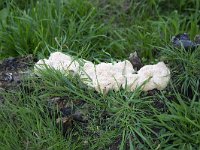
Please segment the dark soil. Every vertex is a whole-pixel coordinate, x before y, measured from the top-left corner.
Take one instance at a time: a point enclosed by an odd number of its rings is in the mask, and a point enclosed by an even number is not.
[[[19,85],[24,77],[31,74],[31,69],[34,63],[34,59],[32,55],[29,55],[25,57],[12,58],[8,58],[0,62],[0,89],[7,90],[12,89]]]
[[[122,136],[117,136],[119,137],[116,137],[113,143],[109,145],[109,150],[119,150],[120,145],[122,141]],[[128,140],[127,139],[125,146],[124,144],[124,149],[126,150],[130,149],[130,145]],[[132,138],[132,140],[133,140],[133,139]]]
[[[19,86],[21,88],[21,84],[25,77],[31,76],[32,75],[32,71],[31,71],[35,62],[33,56],[29,55],[25,57],[12,58],[8,58],[0,62],[0,106],[4,101],[3,96],[1,93],[6,92],[8,92],[12,90],[17,90]],[[62,129],[63,134],[66,134],[69,130],[69,129],[73,127],[74,122],[87,123],[87,119],[79,109],[74,109],[82,106],[86,103],[85,102],[80,100],[74,101],[73,106],[70,105],[66,102],[70,100],[69,99],[68,97],[54,97],[47,101],[48,114],[50,118],[55,119],[55,121],[58,127]],[[29,86],[28,91],[30,90]],[[23,85],[23,89],[25,88]]]
[[[121,141],[122,137],[118,136],[120,137],[117,137],[114,141],[109,147],[110,150],[118,150],[119,148],[120,143],[121,145]]]
[[[32,55],[27,55],[29,56],[13,58],[8,58],[2,61],[0,61],[0,105],[4,102],[2,94],[4,92],[8,92],[12,90],[16,90],[16,89],[21,83],[21,82],[25,76],[27,76],[31,75],[31,68],[32,68],[34,63],[34,59]]]
[[[73,106],[70,104],[66,102],[70,101],[68,97],[53,97],[47,102],[48,112],[50,118],[55,119],[58,129],[59,127],[62,131],[63,135],[66,135],[72,129],[75,122],[78,123],[87,123],[88,121],[86,114],[83,113],[80,108],[81,107],[87,103],[83,102],[85,101],[79,100],[74,101]]]

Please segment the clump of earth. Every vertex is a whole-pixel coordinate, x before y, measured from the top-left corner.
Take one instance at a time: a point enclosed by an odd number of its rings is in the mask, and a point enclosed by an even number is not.
[[[34,65],[36,61],[32,55],[27,55],[29,56],[22,57],[18,57],[14,58],[12,57],[5,59],[4,60],[0,62],[0,105],[3,105],[4,101],[5,101],[2,93],[14,91],[20,88],[20,87],[23,83],[24,78],[34,75],[32,70]],[[47,101],[48,115],[53,119],[54,118],[55,120],[58,127],[62,126],[62,130],[63,134],[66,134],[69,129],[73,127],[74,122],[87,123],[87,118],[80,109],[75,109],[71,106],[67,104],[68,98],[64,97],[53,97],[48,100]],[[86,103],[80,100],[77,100],[75,104],[77,108],[79,107],[83,107],[87,104]],[[55,119],[53,116],[54,113],[55,117]],[[57,109],[59,111],[54,111]]]
[[[182,33],[184,34],[178,34],[174,36],[173,36],[171,41],[174,47],[180,48],[182,47],[187,50],[190,49],[194,49],[198,47],[199,45],[200,47],[200,35],[196,35],[194,39],[194,41],[192,41],[187,33]]]
[[[14,58],[12,57],[8,58],[2,61],[0,61],[0,105],[2,105],[4,101],[2,94],[4,92],[8,92],[12,90],[17,90],[17,89],[21,84],[23,79],[31,75],[34,75],[32,70],[34,65],[36,61],[34,57],[31,55],[27,55],[29,56],[19,57]],[[62,131],[64,135],[69,129],[73,127],[73,123],[76,122],[82,123],[86,123],[88,122],[87,118],[87,114],[83,113],[87,108],[87,103],[81,100],[77,100],[75,104],[73,104],[77,107],[73,107],[67,104],[67,102],[69,98],[67,97],[51,97],[47,102],[48,113],[51,118],[53,118],[53,114],[57,113],[55,119],[54,117],[56,124],[57,122],[57,126],[62,126]],[[189,35],[186,33],[182,33],[184,34],[179,34],[173,37],[172,40],[172,45],[177,48],[181,48],[182,47],[186,49],[193,49],[197,48],[200,44],[200,35],[197,35],[194,40],[195,41],[190,40]],[[135,70],[139,70],[143,65],[141,60],[137,53],[138,52],[135,52],[130,54],[129,59]],[[164,104],[160,103],[160,101],[155,101],[155,106],[159,109],[165,109]],[[158,91],[153,90],[148,92],[149,95],[153,95]],[[118,144],[119,143],[118,138],[116,142],[114,145]],[[59,111],[55,112],[55,110],[56,109]],[[81,109],[79,108],[83,108],[83,112]]]
[[[0,93],[7,92],[11,91],[12,90],[16,90],[16,88],[20,86],[21,82],[24,77],[29,75],[33,73],[31,73],[31,68],[34,64],[34,59],[32,55],[27,55],[29,56],[21,57],[17,57],[15,58],[11,57],[6,59],[2,61],[0,61]],[[0,104],[2,104],[4,100],[2,95],[0,94]]]
[[[29,55],[25,57],[9,58],[8,58],[0,62],[0,89],[3,90],[9,90],[14,88],[19,85],[24,77],[28,75],[32,74],[30,69],[34,64],[34,59],[32,55]]]

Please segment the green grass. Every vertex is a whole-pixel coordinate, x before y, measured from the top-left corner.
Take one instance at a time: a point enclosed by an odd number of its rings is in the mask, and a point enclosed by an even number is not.
[[[193,51],[189,51],[173,48],[170,44],[170,39],[174,34],[188,32],[192,40],[200,31],[199,27],[200,23],[200,4],[199,0],[179,0],[175,1],[171,0],[151,0],[147,1],[131,0],[110,0],[109,2],[102,0],[30,0],[26,1],[18,0],[2,0],[0,4],[0,60],[10,56],[21,56],[32,54],[38,59],[48,57],[51,52],[60,51],[70,54],[76,57],[87,59],[97,63],[101,61],[111,62],[113,60],[126,59],[131,52],[137,50],[142,59],[144,64],[150,64],[159,61],[164,61],[169,65],[172,74],[171,81],[166,90],[160,92],[156,92],[153,96],[141,91],[138,89],[134,92],[128,92],[124,90],[117,92],[111,91],[106,95],[98,94],[93,89],[88,89],[81,83],[79,78],[71,76],[67,77],[60,73],[54,70],[49,70],[42,72],[42,78],[32,77],[27,79],[23,82],[22,86],[14,91],[9,91],[0,93],[5,99],[5,103],[0,108],[0,149],[88,149],[108,149],[117,141],[119,149],[200,149],[200,80],[200,72],[199,68],[200,62],[200,48]],[[75,123],[74,127],[70,129],[67,135],[63,136],[62,132],[56,125],[55,118],[51,118],[47,112],[47,101],[53,97],[69,97],[65,100],[74,107],[77,100],[82,100],[87,104],[82,109],[87,116],[88,120],[88,124]]]

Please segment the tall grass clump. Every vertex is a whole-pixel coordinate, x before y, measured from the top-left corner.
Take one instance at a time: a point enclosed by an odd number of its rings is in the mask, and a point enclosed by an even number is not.
[[[148,109],[152,102],[152,100],[148,97],[146,97],[142,98],[140,88],[138,88],[134,93],[130,93],[125,91],[123,91],[119,93],[112,93],[106,98],[107,102],[107,111],[112,114],[108,121],[109,122],[108,126],[117,130],[118,131],[118,135],[120,138],[119,149],[133,149],[137,148],[142,149],[153,149],[157,147],[156,142],[156,140],[154,140],[153,135],[155,134],[150,123],[152,120],[152,116],[151,118],[152,113],[150,109]]]
[[[37,54],[38,50],[42,53],[46,52],[45,51],[45,47],[47,43],[53,46],[55,36],[61,36],[61,30],[60,26],[62,22],[59,18],[61,18],[58,8],[55,8],[55,4],[46,1],[38,1],[35,3],[30,3],[30,7],[22,9],[14,2],[16,1],[7,2],[7,7],[3,9],[7,9],[9,14],[6,19],[5,24],[2,28],[0,34],[1,32],[1,55],[15,55],[13,56],[19,55],[23,55],[32,53],[33,54]]]
[[[5,101],[0,111],[0,121],[2,122],[0,125],[1,129],[0,130],[0,138],[1,142],[0,143],[1,149],[16,149],[14,148],[21,149],[74,149],[80,145],[73,143],[70,137],[70,135],[67,141],[63,138],[62,133],[56,126],[56,122],[49,117],[47,110],[46,102],[41,98],[40,99],[34,90],[35,94],[31,93],[31,95],[26,94],[22,91],[14,91],[16,92],[5,93],[1,93],[0,95],[4,97]]]
[[[160,127],[162,130],[159,135],[158,138],[160,141],[160,147],[161,149],[165,147],[167,147],[171,149],[199,149],[200,143],[200,137],[199,139],[200,134],[199,129],[200,131],[200,118],[199,120],[200,114],[200,106],[199,99],[197,94],[194,94],[191,98],[183,96],[183,95],[179,93],[174,89],[173,90],[174,94],[170,96],[166,96],[162,94],[160,95],[160,99],[162,99],[165,103],[167,107],[168,112],[161,114],[160,112],[156,112],[155,115],[156,119],[155,124],[155,126]]]
[[[97,19],[95,20],[97,13],[94,6],[90,2],[85,0],[83,1],[76,0],[64,1],[55,1],[53,0],[49,1],[46,0],[42,1],[31,1],[27,7],[18,6],[17,2],[14,1],[8,2],[4,9],[6,12],[2,12],[3,16],[2,25],[0,29],[0,39],[1,57],[13,55],[12,56],[29,54],[33,54],[36,56],[42,57],[42,55],[48,55],[51,51],[55,51],[56,48],[60,48],[64,51],[75,53],[76,52],[81,52],[86,49],[87,53],[85,53],[86,57],[89,52],[93,52],[98,53],[103,47],[103,43],[107,43],[109,39],[105,36],[107,32],[106,30],[107,28],[102,23],[98,23]],[[101,45],[99,46],[100,41]]]
[[[172,70],[172,80],[177,89],[179,89],[181,90],[179,91],[188,96],[190,95],[190,96],[196,93],[199,93],[200,73],[199,69],[197,69],[200,64],[199,57],[200,59],[200,53],[199,48],[198,48],[194,50],[186,50],[183,48],[179,48],[181,49],[171,47],[167,47],[162,49],[162,55],[163,59],[167,61],[170,65]]]

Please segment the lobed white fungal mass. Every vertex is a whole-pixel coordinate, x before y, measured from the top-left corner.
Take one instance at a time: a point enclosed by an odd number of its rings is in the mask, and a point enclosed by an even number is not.
[[[42,59],[38,61],[35,65],[35,71],[42,69],[46,69],[44,68],[49,67],[60,71],[64,73],[74,72],[72,73],[77,74],[79,70],[80,64],[79,66],[79,62],[72,57],[68,55],[66,55],[60,52],[55,52],[50,55],[49,59]]]
[[[74,59],[71,55],[66,55],[60,52],[55,52],[50,55],[49,59],[39,60],[35,65],[35,72],[38,72],[39,69],[45,69],[46,67],[50,67],[62,71],[66,76],[71,72],[74,74],[79,75],[83,83],[101,93],[106,93],[111,90],[118,91],[122,88],[133,92],[136,88],[140,87],[143,91],[147,91],[155,89],[162,90],[166,88],[170,79],[170,69],[166,66],[164,62],[160,62],[154,65],[147,65],[143,67],[137,72],[133,69],[132,64],[127,60],[118,62],[108,63],[103,62],[96,65],[92,62],[80,59]]]

